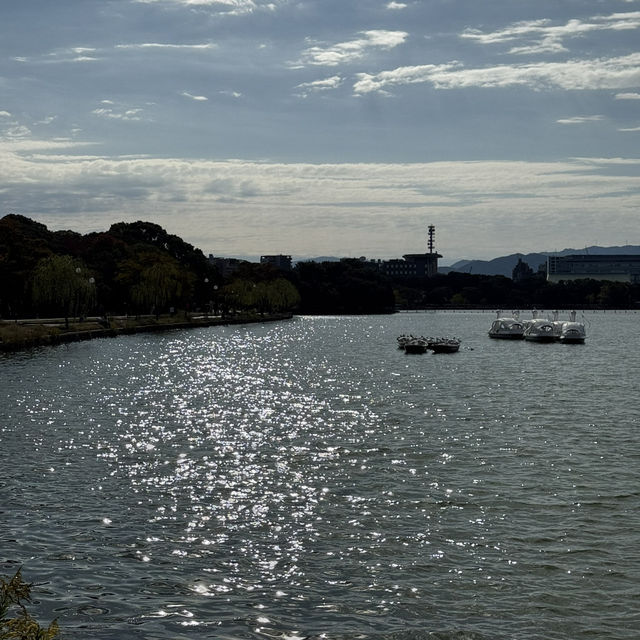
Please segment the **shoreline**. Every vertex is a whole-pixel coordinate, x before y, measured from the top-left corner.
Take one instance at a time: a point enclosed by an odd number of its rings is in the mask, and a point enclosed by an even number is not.
[[[0,352],[16,352],[44,346],[52,346],[101,338],[110,338],[126,335],[174,330],[194,329],[212,326],[220,326],[272,322],[291,319],[294,314],[288,313],[262,315],[241,315],[229,317],[200,317],[179,321],[166,322],[161,319],[155,322],[143,322],[128,317],[121,326],[112,322],[108,327],[100,326],[97,322],[85,323],[93,326],[67,330],[62,330],[55,324],[33,322],[23,323],[11,321],[0,321]],[[5,327],[14,334],[9,340],[3,339],[2,331]]]

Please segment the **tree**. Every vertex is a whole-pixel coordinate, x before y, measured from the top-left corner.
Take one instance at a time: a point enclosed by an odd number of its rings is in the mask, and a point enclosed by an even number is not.
[[[57,255],[53,254],[38,261],[34,271],[32,283],[32,291],[33,299],[37,309],[43,306],[63,315],[65,319],[65,324],[68,329],[70,315],[83,315],[95,302],[95,280],[81,263],[68,255]]]
[[[151,308],[158,317],[162,308],[170,303],[178,300],[183,294],[183,283],[178,266],[169,262],[163,262],[159,261],[147,267],[141,272],[139,282],[133,286],[131,294],[133,302],[138,306],[146,306]]]
[[[301,299],[298,291],[294,285],[284,278],[278,278],[270,284],[270,310],[277,311],[287,311],[292,309],[299,305]]]
[[[256,284],[248,280],[239,277],[223,287],[222,294],[225,310],[232,308],[236,310],[240,309],[247,310],[256,305]]]
[[[253,288],[252,292],[253,302],[262,315],[266,312],[279,312],[290,310],[299,304],[300,300],[300,296],[297,290],[293,284],[284,278],[276,278],[275,280],[256,283]]]
[[[610,308],[626,308],[630,305],[631,289],[627,283],[617,282],[607,282],[602,284],[598,296],[599,301],[602,306]]]
[[[115,281],[127,293],[129,300],[137,311],[144,309],[159,315],[164,307],[169,305],[176,306],[190,299],[193,288],[195,277],[192,272],[185,268],[175,259],[165,253],[155,250],[150,250],[124,260],[118,264]]]

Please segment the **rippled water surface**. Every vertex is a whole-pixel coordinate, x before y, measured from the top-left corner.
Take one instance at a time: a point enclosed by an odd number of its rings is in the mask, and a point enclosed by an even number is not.
[[[443,638],[468,639],[553,638],[636,639],[640,622],[640,437],[638,403],[640,313],[589,313],[586,345],[538,344],[489,340],[486,334],[494,314],[437,312],[377,317],[308,317],[275,324],[224,327],[108,339],[0,356],[0,568],[6,576],[22,565],[25,577],[36,583],[34,612],[43,622],[58,617],[66,639],[309,638]],[[457,354],[406,355],[395,348],[395,336],[402,333],[461,336],[464,345]]]

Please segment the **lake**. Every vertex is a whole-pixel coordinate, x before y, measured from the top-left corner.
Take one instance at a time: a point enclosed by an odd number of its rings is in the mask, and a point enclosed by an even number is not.
[[[632,312],[585,312],[588,338],[583,346],[490,340],[487,335],[493,312],[434,312],[358,317],[301,317],[273,324],[220,327],[103,339],[0,356],[0,573],[8,577],[19,567],[34,586],[32,612],[43,623],[58,617],[64,639],[329,639],[636,639],[640,622],[640,430],[638,406],[640,315]],[[396,348],[396,336],[403,333],[458,336],[463,342],[458,354],[407,355]]]

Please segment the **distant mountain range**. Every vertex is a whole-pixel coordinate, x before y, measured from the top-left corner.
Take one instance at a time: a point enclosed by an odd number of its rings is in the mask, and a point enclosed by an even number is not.
[[[526,263],[536,272],[541,265],[546,265],[547,256],[560,256],[582,254],[604,255],[611,254],[628,254],[635,255],[640,254],[640,245],[625,245],[610,247],[592,246],[581,249],[572,249],[568,248],[561,251],[523,254],[517,253],[489,260],[461,260],[449,266],[440,266],[438,270],[441,273],[458,272],[482,275],[501,275],[511,278],[513,270],[519,259]],[[294,263],[302,261],[325,262],[339,261],[341,258],[334,256],[323,256],[314,258],[294,259]]]
[[[488,261],[484,260],[461,260],[449,266],[439,268],[439,273],[459,272],[486,275],[500,275],[511,277],[514,268],[520,259],[529,265],[536,272],[539,266],[546,264],[548,256],[560,256],[582,254],[600,255],[605,254],[640,254],[640,246],[633,245],[610,247],[591,246],[580,250],[572,249],[543,253],[532,253],[526,254],[518,253],[496,258]]]

